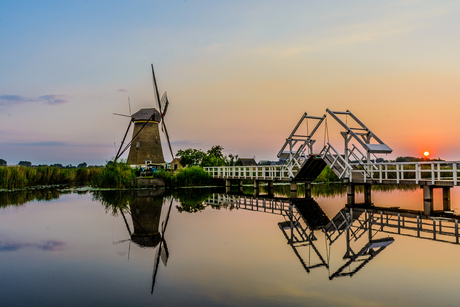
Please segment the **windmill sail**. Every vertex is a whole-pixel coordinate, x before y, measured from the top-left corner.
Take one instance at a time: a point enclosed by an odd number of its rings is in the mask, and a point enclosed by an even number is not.
[[[164,119],[164,112],[162,109],[161,101],[159,95],[159,93],[155,76],[154,71],[153,64],[151,64],[153,80],[154,88],[156,96],[156,99],[158,103],[159,107],[160,114],[162,114],[162,127],[165,133],[170,151],[172,159],[174,159],[174,156],[171,145],[168,132],[167,133],[166,125]],[[166,96],[166,100],[165,103],[167,103],[169,106],[169,102]],[[165,104],[165,110],[167,110],[167,105]]]

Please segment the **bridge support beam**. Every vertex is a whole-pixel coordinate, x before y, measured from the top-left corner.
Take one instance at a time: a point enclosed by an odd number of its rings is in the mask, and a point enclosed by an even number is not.
[[[311,182],[305,182],[305,187],[304,185],[305,193],[305,198],[310,198],[312,197],[311,192]]]
[[[355,185],[352,183],[348,183],[347,188],[347,204],[350,205],[354,205],[355,203]]]
[[[274,182],[270,180],[269,182],[268,180],[268,194],[269,196],[273,196],[274,194]]]
[[[260,183],[258,180],[254,180],[254,196],[258,196],[259,195],[259,191]]]
[[[297,198],[297,184],[298,183],[292,182],[290,184],[290,197],[293,198]]]
[[[433,203],[433,187],[431,186],[425,186],[427,185],[423,186],[424,207],[424,214],[426,215],[430,215],[432,212],[434,208]]]
[[[241,194],[243,191],[243,180],[238,180],[238,189]]]
[[[451,200],[450,191],[450,187],[443,187],[443,210],[446,211],[451,211]]]
[[[364,187],[364,200],[365,204],[370,204],[372,203],[371,198],[371,189],[372,185],[368,184],[365,184]]]

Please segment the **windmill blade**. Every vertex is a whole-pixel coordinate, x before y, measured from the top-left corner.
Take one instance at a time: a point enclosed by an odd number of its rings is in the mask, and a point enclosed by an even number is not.
[[[127,129],[124,136],[119,148],[119,149],[115,157],[114,161],[118,161],[116,160],[122,155],[124,151],[122,153],[121,150],[128,133],[132,123],[132,121],[130,121]],[[122,213],[123,215],[123,212]]]
[[[162,114],[162,108],[160,99],[159,94],[159,93],[155,76],[154,71],[153,64],[151,64],[153,80],[155,95],[156,93],[156,97],[159,107],[160,114]]]
[[[163,244],[164,248],[162,249],[160,257],[162,262],[165,267],[167,266],[167,262],[169,257],[169,253],[166,242],[167,241],[163,240]]]
[[[126,115],[117,113],[113,113],[113,115],[121,116],[126,117],[132,118],[131,117],[130,115]]]
[[[161,102],[163,106],[163,111],[162,116],[163,118],[166,114],[168,108],[169,102],[167,95],[167,92],[165,92],[162,97],[161,100]]]
[[[132,115],[130,102],[130,98],[128,97],[129,110],[130,116]]]
[[[173,202],[173,198],[171,198],[171,200],[168,212],[164,223],[162,228],[161,239],[159,247],[157,251],[152,278],[151,294],[153,294],[158,268],[160,257],[162,254],[162,250],[163,242],[167,250],[165,239],[164,241],[164,236],[169,219],[172,206]],[[169,256],[169,252],[167,251],[166,252],[166,261]],[[163,262],[165,266],[166,266],[165,262]]]
[[[171,145],[168,132],[167,131],[164,119],[163,117],[162,122],[162,127],[164,130],[167,140],[170,151],[172,158],[173,160],[174,158],[174,156]]]

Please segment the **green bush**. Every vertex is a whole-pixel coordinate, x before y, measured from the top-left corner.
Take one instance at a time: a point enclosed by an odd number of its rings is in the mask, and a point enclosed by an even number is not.
[[[177,171],[174,175],[175,178],[174,183],[177,186],[201,186],[210,185],[212,182],[212,178],[209,173],[208,173],[201,167],[193,166],[191,167],[183,168]]]
[[[332,170],[329,166],[326,166],[320,174],[314,181],[315,182],[336,182],[341,180],[338,177]]]
[[[135,187],[136,169],[131,168],[126,162],[115,162],[109,161],[106,165],[101,171],[101,172],[91,178],[91,185],[95,187],[102,188],[128,188]]]

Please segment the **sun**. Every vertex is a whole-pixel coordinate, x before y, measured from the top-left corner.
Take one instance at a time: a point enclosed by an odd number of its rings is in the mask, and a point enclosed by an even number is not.
[[[425,157],[428,157],[429,156],[429,152],[427,151],[425,151],[424,154]]]

